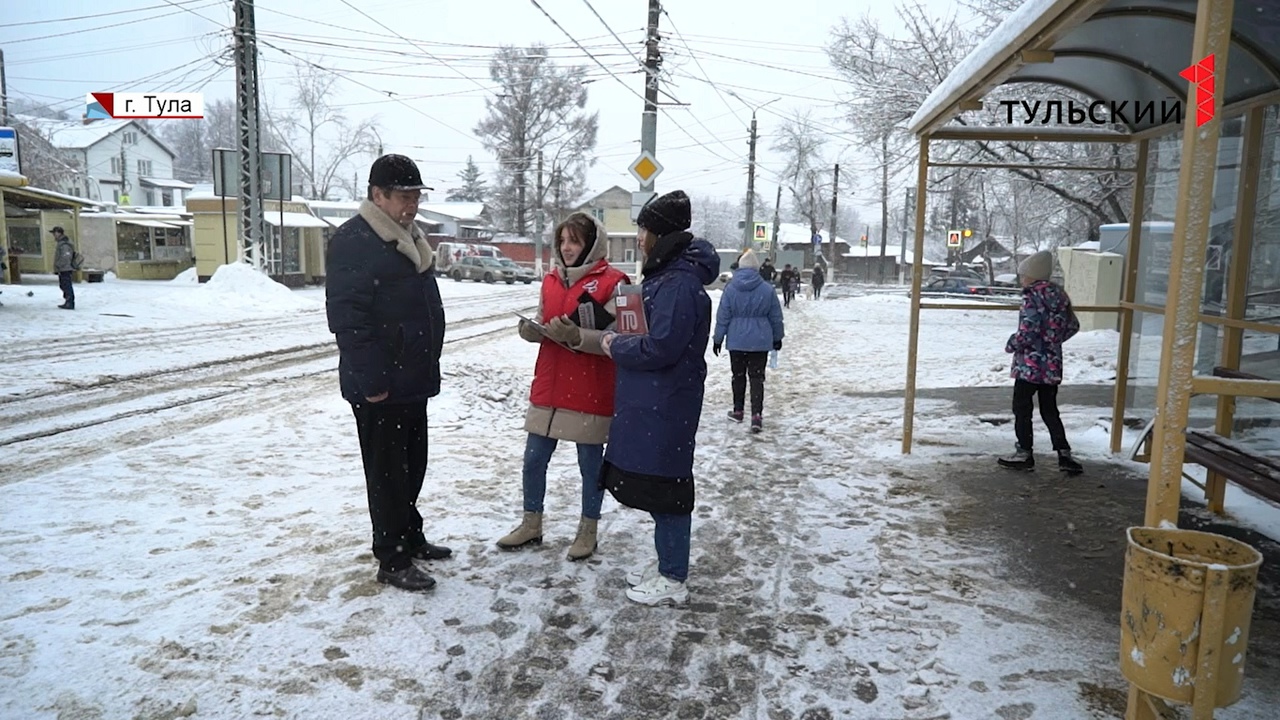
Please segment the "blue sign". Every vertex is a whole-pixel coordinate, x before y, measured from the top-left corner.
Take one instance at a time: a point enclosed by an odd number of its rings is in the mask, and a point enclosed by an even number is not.
[[[0,171],[5,171],[21,175],[18,151],[18,140],[16,130],[10,127],[0,127]]]
[[[820,233],[815,233],[812,237],[812,243],[815,245],[820,245],[822,242],[822,237]]]

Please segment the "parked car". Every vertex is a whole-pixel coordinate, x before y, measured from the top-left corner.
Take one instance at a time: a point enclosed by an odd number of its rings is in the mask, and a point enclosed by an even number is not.
[[[520,265],[510,258],[498,258],[498,262],[505,267],[515,271],[515,280],[523,282],[525,284],[531,284],[536,278],[535,272],[530,268]]]
[[[456,262],[450,272],[450,277],[456,281],[467,279],[489,283],[493,283],[500,279],[509,284],[513,284],[516,279],[516,271],[509,267],[505,266],[496,258],[487,257],[467,256]]]
[[[992,294],[991,289],[981,283],[965,277],[942,277],[930,279],[922,287],[922,293],[977,295],[987,296]]]

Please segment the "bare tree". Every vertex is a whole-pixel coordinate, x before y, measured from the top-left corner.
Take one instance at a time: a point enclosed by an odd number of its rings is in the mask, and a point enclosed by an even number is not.
[[[718,248],[741,248],[743,233],[738,224],[741,213],[739,204],[727,199],[708,196],[691,197],[693,223],[692,232]]]
[[[771,149],[783,154],[786,164],[781,176],[791,196],[791,206],[794,217],[801,219],[809,225],[811,235],[817,233],[824,225],[824,220],[829,214],[830,171],[823,156],[826,137],[814,124],[808,112],[797,112],[795,116],[784,123]]]
[[[916,158],[915,140],[904,128],[931,90],[939,85],[964,57],[1021,0],[964,0],[965,5],[985,20],[985,26],[976,33],[964,30],[954,13],[935,17],[916,2],[900,4],[896,10],[906,30],[901,38],[888,33],[869,15],[853,21],[845,20],[833,30],[827,55],[848,86],[847,118],[856,135],[869,144],[885,139],[899,166]],[[1082,233],[1095,238],[1098,224],[1126,220],[1132,181],[1122,172],[1070,173],[1032,169],[1008,171],[1037,187],[1037,202],[1073,207],[1081,212],[1067,213],[1077,219],[1059,228],[1069,236]],[[935,143],[930,151],[936,160],[1058,164],[1087,164],[1119,168],[1132,162],[1133,149],[1052,143],[969,143]],[[959,222],[967,210],[981,205],[964,191],[978,181],[973,168],[931,172],[929,192],[948,191],[953,195],[946,207],[929,216],[945,224]],[[1011,95],[1010,88],[998,88],[985,98],[989,110],[975,120],[971,117],[958,120],[961,124],[1005,122],[996,115],[999,100]],[[1030,91],[1052,99],[1080,98],[1066,89],[1022,84],[1016,90],[1024,99]]]
[[[315,199],[328,200],[333,190],[340,188],[353,168],[352,158],[375,154],[379,151],[378,125],[375,119],[349,120],[341,110],[331,104],[332,88],[338,79],[337,75],[312,63],[304,61],[294,65],[295,74],[291,84],[292,94],[286,104],[271,106],[264,99],[262,115],[269,144],[291,155],[294,171],[305,183],[309,196]]]
[[[541,208],[545,210],[558,194],[561,206],[580,196],[585,191],[586,172],[594,163],[593,151],[597,139],[598,113],[585,113],[587,97],[585,67],[559,67],[550,60],[545,45],[535,44],[527,48],[504,46],[495,53],[490,64],[490,77],[499,87],[496,97],[486,98],[487,115],[473,129],[485,147],[498,158],[500,165],[491,198],[494,211],[504,224],[521,235],[529,234],[529,211]],[[534,174],[541,153],[544,168],[542,194],[538,196]]]

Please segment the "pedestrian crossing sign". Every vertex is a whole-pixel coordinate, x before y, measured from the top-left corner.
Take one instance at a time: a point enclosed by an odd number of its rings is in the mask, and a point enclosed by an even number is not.
[[[756,222],[754,225],[754,239],[762,241],[767,240],[767,223]]]

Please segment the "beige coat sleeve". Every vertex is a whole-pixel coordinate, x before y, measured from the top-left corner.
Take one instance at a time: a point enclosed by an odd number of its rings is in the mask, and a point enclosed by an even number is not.
[[[541,333],[531,327],[523,319],[518,322],[518,332],[521,338],[532,343],[539,343],[544,339]],[[538,307],[533,319],[540,324],[542,323],[542,314],[543,310],[541,293],[540,292]]]

